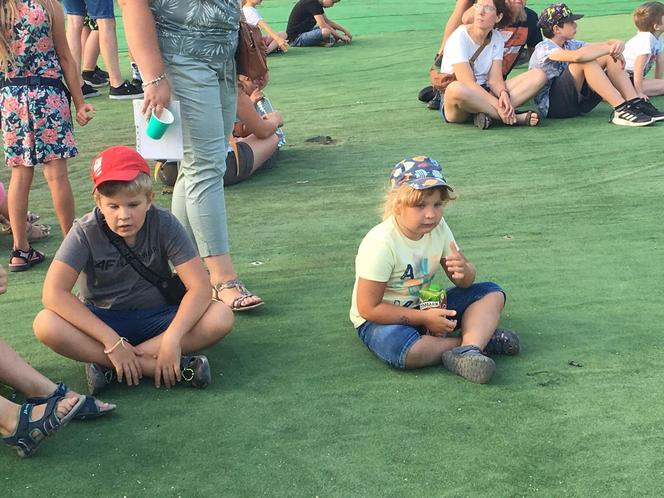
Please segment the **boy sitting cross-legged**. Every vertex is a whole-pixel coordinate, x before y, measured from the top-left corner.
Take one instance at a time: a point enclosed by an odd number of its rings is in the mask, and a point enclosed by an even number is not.
[[[89,391],[94,393],[115,379],[136,386],[143,375],[153,378],[157,388],[163,382],[168,388],[180,381],[193,387],[204,388],[210,383],[210,369],[206,356],[181,356],[213,345],[231,331],[234,316],[228,307],[218,302],[211,302],[209,279],[193,244],[183,227],[169,211],[154,206],[150,170],[144,159],[135,150],[122,146],[113,146],[99,154],[91,166],[96,208],[75,222],[55,256],[45,278],[43,293],[44,309],[36,317],[33,326],[37,338],[55,351],[74,360],[85,362]],[[170,261],[187,289],[179,305],[169,305],[158,288],[142,277],[111,242],[112,236],[120,236],[140,263],[159,276],[166,278],[171,276]],[[80,300],[71,292],[78,279]]]
[[[583,15],[576,15],[563,3],[549,5],[541,14],[538,23],[546,39],[537,45],[529,63],[529,69],[540,68],[546,72],[548,81],[534,98],[541,115],[551,118],[565,118],[577,116],[590,111],[604,99],[615,109],[610,119],[613,124],[628,126],[646,126],[664,117],[656,108],[639,97],[624,68],[624,59],[622,54],[625,46],[621,40],[611,40],[601,43],[586,43],[574,39],[576,32],[576,21]]]

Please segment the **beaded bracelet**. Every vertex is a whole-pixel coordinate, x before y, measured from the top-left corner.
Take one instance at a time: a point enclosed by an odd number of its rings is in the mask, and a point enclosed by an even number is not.
[[[104,354],[108,354],[107,355],[111,353],[120,345],[124,348],[126,348],[125,343],[125,342],[129,343],[129,342],[126,338],[122,337],[119,338],[119,339],[111,348],[104,350]]]
[[[143,83],[142,86],[144,88],[151,85],[159,85],[160,81],[166,78],[166,74],[164,73],[162,74],[156,78]]]

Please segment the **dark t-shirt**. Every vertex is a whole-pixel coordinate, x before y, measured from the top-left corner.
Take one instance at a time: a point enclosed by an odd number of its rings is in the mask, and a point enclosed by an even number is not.
[[[533,49],[538,43],[542,41],[541,29],[537,26],[538,16],[536,12],[526,7],[525,9],[527,17],[524,22],[518,22],[501,29],[500,31],[504,38],[505,42],[505,50],[503,58],[503,76],[506,77],[508,73],[512,70],[518,58],[521,49],[525,46]]]
[[[92,211],[76,221],[56,253],[54,259],[65,263],[81,274],[78,279],[79,297],[84,303],[107,309],[140,309],[163,305],[165,301],[158,289],[141,277],[126,261],[111,243],[96,221],[95,215]],[[196,248],[180,222],[167,210],[153,206],[147,212],[144,225],[138,232],[135,245],[131,248],[145,266],[165,277],[171,274],[169,260],[175,267],[197,256]]]
[[[289,17],[287,28],[287,38],[292,43],[299,36],[303,33],[310,31],[316,26],[315,15],[320,15],[324,14],[324,9],[318,0],[300,0],[293,8]]]

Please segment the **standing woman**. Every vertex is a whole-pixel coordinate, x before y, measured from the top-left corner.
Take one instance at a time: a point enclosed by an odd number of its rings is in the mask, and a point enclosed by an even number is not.
[[[142,111],[148,115],[153,109],[158,116],[172,97],[179,100],[184,134],[184,156],[173,192],[172,211],[193,237],[209,270],[214,297],[228,305],[235,311],[248,310],[264,303],[259,297],[248,291],[234,270],[229,251],[223,181],[226,153],[236,114],[236,76],[234,56],[238,41],[240,5],[238,0],[120,0],[128,45],[143,76],[144,102]]]

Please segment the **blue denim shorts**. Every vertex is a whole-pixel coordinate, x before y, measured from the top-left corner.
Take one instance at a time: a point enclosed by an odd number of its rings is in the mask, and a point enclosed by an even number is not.
[[[88,16],[93,19],[114,19],[114,4],[113,0],[64,0],[64,10],[67,15],[84,16]]]
[[[320,27],[316,27],[310,31],[301,34],[289,45],[296,47],[303,47],[316,46],[322,44],[324,40],[321,31]]]
[[[404,369],[407,354],[412,346],[422,335],[421,330],[415,327],[397,324],[378,324],[367,320],[364,324],[357,328],[358,336],[367,347],[380,359],[395,368]],[[457,330],[461,325],[463,314],[470,305],[490,293],[499,292],[505,294],[503,290],[498,284],[491,282],[480,282],[466,288],[452,287],[447,290],[447,308],[457,311]]]
[[[131,344],[135,346],[163,333],[173,320],[178,309],[177,305],[166,305],[136,310],[110,310],[88,305],[87,307],[102,321],[117,332],[119,336],[126,338]]]

